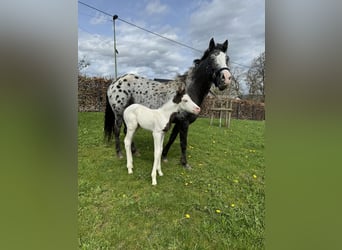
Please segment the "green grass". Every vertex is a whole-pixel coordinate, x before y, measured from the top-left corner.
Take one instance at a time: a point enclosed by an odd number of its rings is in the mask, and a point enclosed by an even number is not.
[[[79,204],[78,214],[79,232],[79,249],[264,249],[265,213],[265,185],[264,136],[265,123],[258,121],[232,120],[230,128],[219,128],[216,121],[215,126],[209,126],[209,119],[200,118],[190,126],[188,140],[188,162],[193,167],[191,171],[183,169],[179,163],[180,157],[179,139],[177,138],[168,155],[168,163],[162,163],[163,177],[157,177],[158,185],[152,186],[150,177],[153,160],[153,140],[150,132],[139,129],[135,136],[135,142],[142,156],[134,157],[134,174],[128,176],[125,157],[121,159],[116,158],[113,144],[107,146],[103,141],[103,113],[79,113],[78,170]],[[164,139],[168,139],[169,132]]]

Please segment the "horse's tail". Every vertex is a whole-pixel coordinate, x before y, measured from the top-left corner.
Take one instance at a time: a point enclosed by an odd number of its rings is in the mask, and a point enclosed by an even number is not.
[[[107,94],[106,97],[106,104],[104,122],[104,135],[105,141],[107,138],[107,142],[110,142],[113,137],[115,122],[115,116],[113,111],[110,105],[109,100]]]

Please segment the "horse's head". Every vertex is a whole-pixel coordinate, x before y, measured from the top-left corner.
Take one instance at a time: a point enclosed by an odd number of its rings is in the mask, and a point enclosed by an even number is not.
[[[208,74],[209,72],[212,81],[219,90],[224,90],[230,85],[232,80],[232,76],[229,69],[227,65],[229,58],[226,54],[228,46],[228,39],[222,44],[218,44],[220,43],[215,44],[213,37],[209,42],[209,46],[200,60],[195,60],[195,65],[197,64],[206,63],[206,68]]]
[[[190,97],[187,93],[186,95],[185,87],[183,86],[181,87],[180,87],[176,93],[175,97],[173,98],[173,102],[178,104],[179,105],[178,110],[181,111],[186,111],[193,114],[198,115],[201,109],[200,108]]]

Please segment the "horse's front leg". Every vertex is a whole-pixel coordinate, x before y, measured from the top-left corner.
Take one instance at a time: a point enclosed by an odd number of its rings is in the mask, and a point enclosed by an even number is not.
[[[189,124],[189,121],[182,121],[180,124],[180,130],[179,128],[180,136],[181,156],[181,163],[183,167],[187,169],[191,169],[191,167],[187,162],[186,152],[187,148],[187,140]]]
[[[172,132],[167,143],[164,148],[162,152],[162,157],[164,162],[167,162],[167,155],[169,150],[171,146],[175,140],[179,132],[179,126],[177,122],[173,128]]]
[[[163,176],[163,174],[161,170],[161,161],[162,145],[164,134],[160,132],[153,132],[154,146],[154,160],[153,167],[151,175],[152,179],[152,185],[157,185],[157,181],[156,176],[158,171],[159,176]]]

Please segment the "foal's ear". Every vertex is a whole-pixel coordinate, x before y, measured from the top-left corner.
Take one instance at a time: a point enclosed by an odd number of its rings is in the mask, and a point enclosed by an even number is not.
[[[209,43],[209,50],[210,50],[214,49],[215,45],[214,37],[213,39],[212,37]]]
[[[182,86],[180,86],[176,93],[176,94],[173,99],[173,102],[177,104],[180,103],[182,98],[185,93],[185,88]]]
[[[227,51],[228,45],[228,40],[226,40],[222,45],[222,51],[225,52]]]
[[[181,87],[180,85],[179,88],[177,92],[177,95],[180,95],[182,97],[184,95],[186,90],[185,91],[185,87],[182,83]]]

